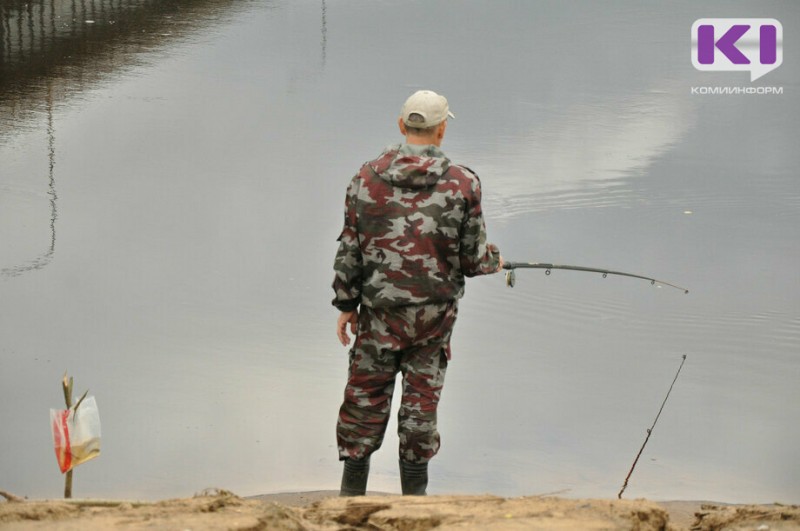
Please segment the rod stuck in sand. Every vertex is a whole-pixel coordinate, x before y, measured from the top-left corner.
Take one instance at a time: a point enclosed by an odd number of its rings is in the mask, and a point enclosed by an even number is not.
[[[645,440],[636,456],[632,466],[625,479],[622,487],[618,494],[618,498],[621,499],[622,495],[626,488],[629,480],[638,461],[649,439],[661,413],[680,373],[687,356],[684,354],[682,357],[682,361],[670,387],[651,427],[647,430],[647,434]]]

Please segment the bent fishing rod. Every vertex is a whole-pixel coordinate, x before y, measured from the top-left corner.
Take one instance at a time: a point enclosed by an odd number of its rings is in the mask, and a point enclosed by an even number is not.
[[[671,283],[641,275],[611,270],[590,267],[566,265],[560,265],[549,263],[517,262],[507,262],[503,264],[503,269],[507,270],[506,277],[506,285],[513,288],[515,284],[515,269],[544,269],[546,275],[550,275],[552,270],[556,269],[578,271],[600,273],[605,278],[609,275],[623,276],[642,279],[650,281],[652,286],[658,284],[675,288],[683,291],[688,294],[689,290]]]

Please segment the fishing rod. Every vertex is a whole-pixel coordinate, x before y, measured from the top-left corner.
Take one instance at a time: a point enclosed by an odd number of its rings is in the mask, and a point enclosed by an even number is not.
[[[557,269],[579,271],[601,273],[604,279],[609,275],[616,275],[642,279],[650,281],[652,285],[658,284],[668,286],[682,290],[687,294],[690,293],[688,289],[663,281],[653,278],[636,274],[604,269],[580,266],[560,265],[549,263],[515,262],[505,262],[502,268],[507,270],[506,277],[506,283],[508,287],[514,287],[515,283],[515,269],[544,269],[546,275],[550,275],[552,270]]]
[[[632,466],[625,479],[621,489],[618,494],[618,498],[621,499],[636,465],[642,453],[663,410],[683,366],[687,356],[684,354],[682,357],[682,361],[675,376],[671,385],[650,429],[645,430],[647,434],[643,444],[635,458]]]

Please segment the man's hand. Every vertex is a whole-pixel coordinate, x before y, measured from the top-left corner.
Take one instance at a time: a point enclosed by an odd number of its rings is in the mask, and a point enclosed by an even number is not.
[[[351,333],[355,335],[357,331],[358,317],[357,311],[352,311],[350,312],[341,312],[337,321],[337,335],[343,346],[348,346],[351,340],[347,332],[347,325],[349,322]]]
[[[491,255],[493,259],[496,254],[498,258],[498,267],[489,273],[496,273],[501,271],[505,262],[501,254],[497,245],[490,243],[487,246],[488,251]],[[484,272],[488,272],[484,270]]]

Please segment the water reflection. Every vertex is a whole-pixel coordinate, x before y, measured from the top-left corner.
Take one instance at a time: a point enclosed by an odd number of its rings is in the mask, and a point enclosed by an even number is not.
[[[49,247],[41,254],[32,260],[12,267],[5,267],[0,270],[0,276],[10,277],[19,275],[29,271],[43,268],[50,263],[54,254],[56,241],[57,196],[55,184],[55,131],[53,117],[53,106],[51,85],[48,83],[47,112],[47,152],[48,184],[47,195],[49,199],[50,211],[50,238]]]
[[[503,217],[552,209],[619,206],[632,201],[642,201],[629,179],[643,175],[651,164],[681,141],[694,124],[694,112],[689,101],[681,97],[678,88],[665,88],[663,82],[661,89],[621,98],[617,95],[610,95],[587,102],[577,102],[562,110],[541,113],[545,116],[530,131],[505,139],[501,145],[504,150],[486,156],[486,162],[492,166],[494,191],[487,201]]]
[[[57,209],[57,198],[54,173],[56,144],[54,120],[54,108],[102,81],[141,61],[144,52],[151,53],[179,38],[186,38],[204,27],[248,3],[228,0],[40,0],[32,2],[12,1],[0,2],[0,145],[22,129],[40,128],[44,116],[47,139],[47,190],[43,197],[39,182],[32,174],[21,176],[24,182],[2,182],[5,215],[0,226],[0,234],[6,242],[25,239],[30,242],[42,241],[41,224],[30,219],[32,212],[27,203],[33,198],[46,197],[50,208],[34,210],[49,218],[49,244],[43,252],[31,256],[32,249],[5,249],[0,268],[0,276],[8,277],[43,268],[50,263],[55,252]],[[27,229],[31,234],[26,238],[21,238]],[[324,42],[324,8],[323,4],[323,46]]]
[[[322,0],[321,5],[321,56],[322,66],[324,70],[326,61],[327,49],[327,22],[326,18],[327,10],[325,0]]]
[[[40,0],[28,2],[18,1],[0,2],[0,139],[27,120],[34,119],[48,97],[60,102],[70,95],[82,91],[108,76],[142,60],[143,52],[153,52],[179,38],[188,37],[234,10],[242,8],[249,3],[226,0]]]

